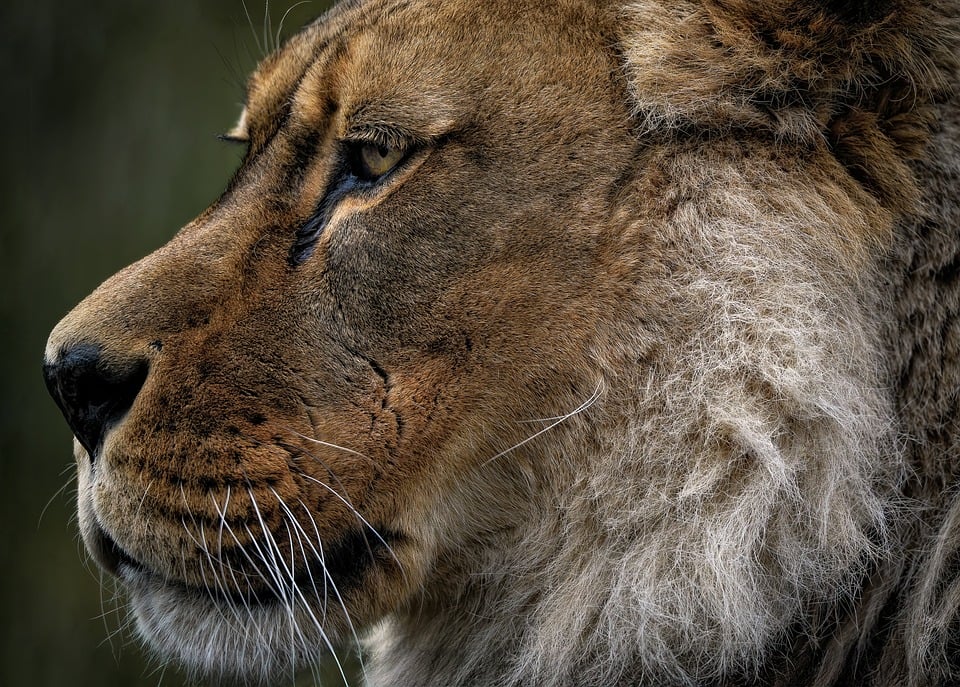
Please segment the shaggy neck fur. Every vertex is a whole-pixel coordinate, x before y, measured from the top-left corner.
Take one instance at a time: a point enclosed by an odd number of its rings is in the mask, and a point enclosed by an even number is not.
[[[552,454],[526,454],[530,473],[557,480],[536,486],[553,499],[525,510],[512,544],[467,565],[459,584],[416,602],[385,628],[374,643],[380,674],[373,684],[634,684],[643,680],[697,685],[734,674],[754,677],[765,654],[775,649],[802,618],[817,617],[816,609],[852,598],[862,577],[882,558],[902,458],[894,440],[891,402],[881,391],[885,372],[879,355],[874,281],[867,258],[842,251],[840,231],[868,232],[865,213],[838,216],[826,203],[812,203],[802,181],[732,145],[707,163],[698,149],[648,159],[649,168],[670,177],[679,197],[697,198],[667,206],[660,226],[637,229],[634,238],[659,260],[642,268],[655,271],[672,264],[671,286],[655,310],[624,313],[613,337],[644,363],[626,375],[596,359],[605,391],[602,399],[568,424],[563,448]],[[796,192],[772,218],[768,201],[753,190],[758,174]],[[640,336],[623,330],[622,322],[643,328]],[[649,294],[637,293],[637,303],[649,304]],[[503,482],[486,472],[485,483]]]
[[[372,684],[457,685],[707,684],[733,681],[768,684],[854,684],[874,676],[878,684],[937,684],[950,678],[947,641],[957,608],[955,573],[960,511],[936,491],[950,481],[935,463],[944,457],[901,440],[905,433],[926,442],[956,404],[950,401],[895,419],[925,400],[944,369],[943,336],[921,331],[922,342],[904,341],[900,332],[929,307],[942,328],[957,312],[906,277],[884,278],[891,244],[899,247],[893,273],[906,275],[940,232],[956,234],[956,209],[922,177],[957,179],[956,169],[923,169],[929,130],[941,111],[954,69],[946,4],[884,3],[834,15],[827,9],[798,11],[776,30],[777,12],[796,6],[777,2],[767,14],[730,2],[631,3],[624,49],[641,132],[651,146],[634,197],[657,201],[653,213],[624,232],[625,261],[638,266],[634,310],[617,310],[600,350],[619,350],[631,364],[595,355],[593,372],[602,380],[603,398],[554,434],[551,453],[517,452],[540,495],[532,503],[505,475],[486,470],[476,478],[516,493],[513,537],[467,560],[451,555],[441,565],[445,582],[385,622],[372,636]],[[933,146],[949,160],[959,159],[953,125]],[[926,523],[909,517],[918,490],[932,511]],[[668,285],[654,303],[646,287],[653,280]],[[466,483],[460,498],[466,511],[477,484]],[[940,344],[939,364],[925,352]]]

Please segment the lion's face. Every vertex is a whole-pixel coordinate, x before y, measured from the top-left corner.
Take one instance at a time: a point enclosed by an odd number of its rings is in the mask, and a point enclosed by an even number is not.
[[[194,663],[221,645],[241,644],[239,674],[274,671],[326,648],[326,636],[343,637],[396,608],[432,574],[453,530],[468,538],[517,524],[486,496],[480,509],[464,495],[481,483],[508,500],[520,498],[516,469],[504,454],[592,396],[599,382],[594,354],[606,314],[624,294],[597,277],[622,269],[613,210],[634,146],[616,61],[591,10],[530,5],[508,13],[489,4],[375,2],[335,12],[267,59],[250,81],[244,116],[231,136],[247,142],[247,155],[225,195],[163,248],[112,277],[59,324],[47,344],[49,378],[78,436],[79,504],[84,541],[100,564],[124,580],[143,631],[156,646]],[[289,646],[292,616],[303,640]]]

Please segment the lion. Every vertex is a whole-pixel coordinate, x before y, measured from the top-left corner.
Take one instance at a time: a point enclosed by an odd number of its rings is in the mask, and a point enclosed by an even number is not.
[[[810,685],[946,685],[960,680],[960,208],[960,110],[956,102],[959,5],[951,0],[671,0],[358,0],[342,2],[269,55],[250,78],[240,122],[224,137],[246,146],[243,161],[221,198],[163,247],[109,279],[54,327],[45,351],[45,379],[76,437],[79,525],[96,563],[121,581],[144,642],[161,658],[209,681],[272,685],[357,639],[368,685]]]

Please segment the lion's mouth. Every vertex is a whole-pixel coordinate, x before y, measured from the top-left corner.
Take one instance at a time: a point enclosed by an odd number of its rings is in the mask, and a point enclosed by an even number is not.
[[[85,534],[85,542],[90,553],[100,568],[115,577],[122,578],[126,575],[133,574],[148,573],[147,568],[124,550],[99,524],[93,524]]]
[[[245,607],[288,604],[292,593],[323,598],[330,594],[342,595],[359,585],[366,571],[374,565],[399,565],[393,549],[405,539],[400,533],[378,528],[373,535],[360,530],[350,530],[333,545],[309,547],[314,556],[303,555],[299,567],[275,557],[264,557],[260,551],[243,554],[252,562],[254,556],[260,556],[262,564],[273,568],[260,570],[255,574],[237,571],[224,561],[219,575],[213,572],[205,573],[212,581],[202,586],[163,575],[129,553],[98,525],[94,525],[87,541],[91,554],[101,568],[130,586],[141,586],[145,581],[189,597],[202,596],[208,599]],[[209,557],[205,564],[213,565]]]

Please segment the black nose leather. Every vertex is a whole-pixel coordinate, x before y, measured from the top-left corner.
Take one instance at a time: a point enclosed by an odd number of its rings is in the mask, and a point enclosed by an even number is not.
[[[106,362],[99,345],[81,344],[61,351],[57,359],[44,363],[44,374],[47,387],[79,441],[93,459],[100,450],[107,430],[126,414],[145,382],[149,368],[148,361],[141,359],[120,363],[114,361]]]

